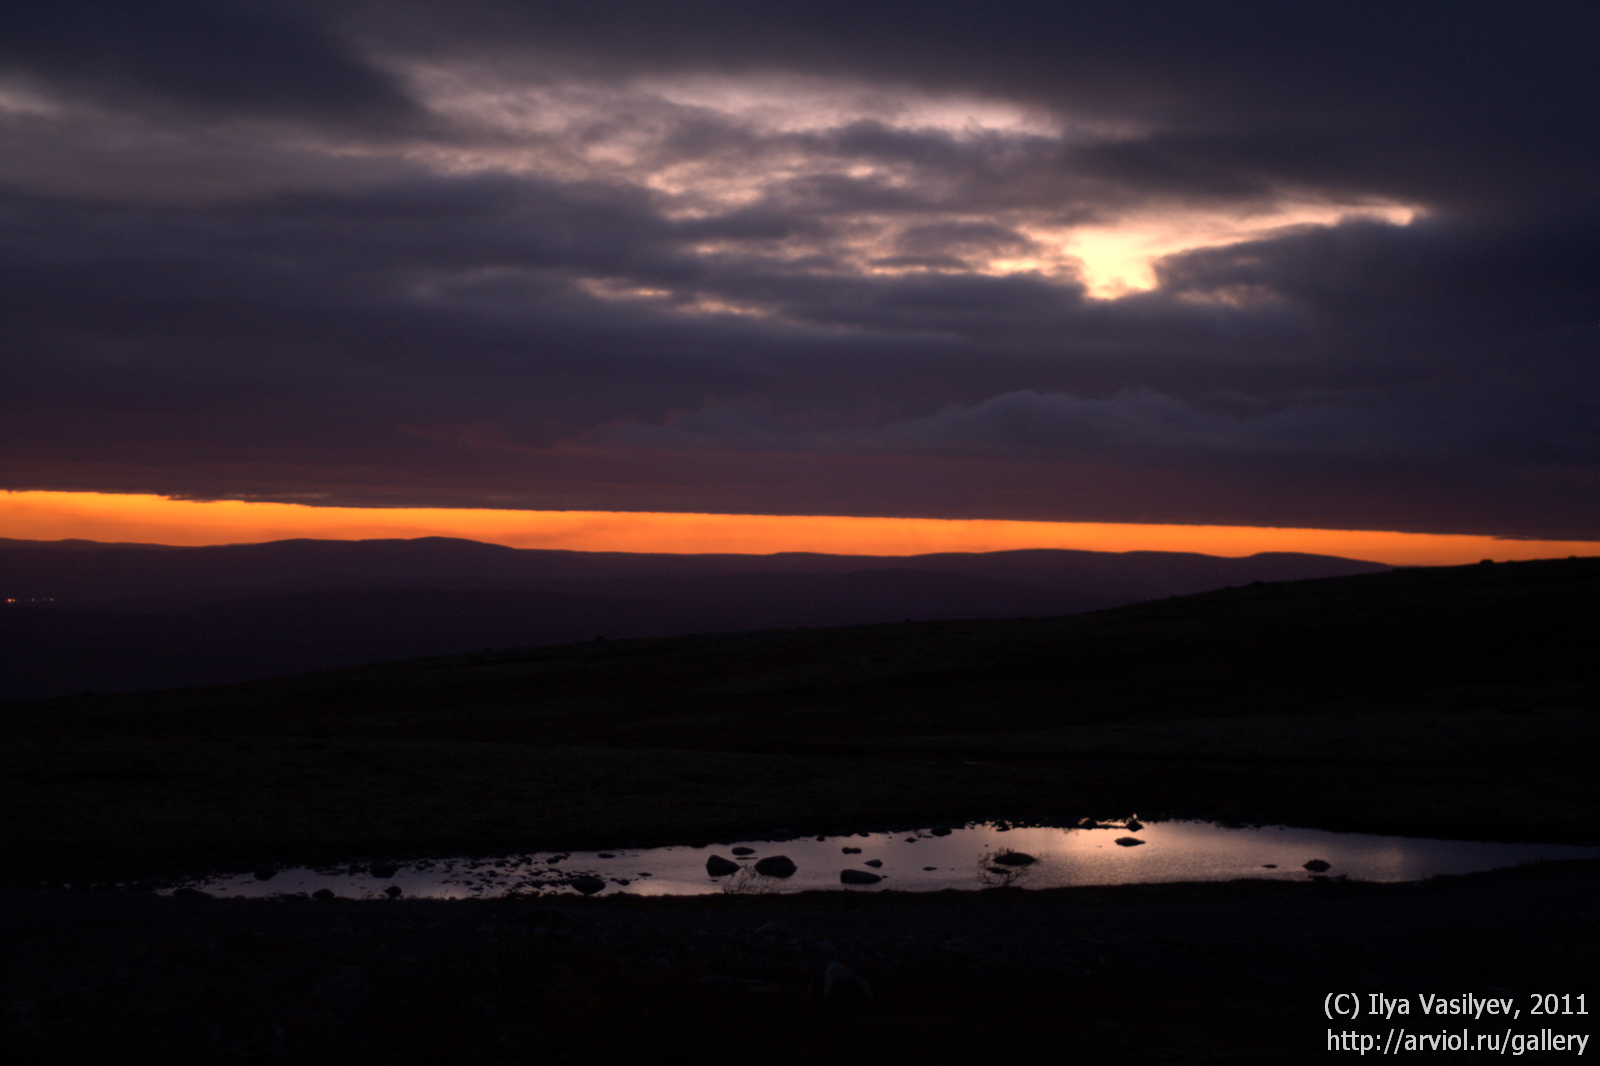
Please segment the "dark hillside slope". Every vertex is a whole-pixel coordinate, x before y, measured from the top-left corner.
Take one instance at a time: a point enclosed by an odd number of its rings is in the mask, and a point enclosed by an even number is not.
[[[116,690],[226,683],[325,668],[481,649],[571,642],[603,635],[613,638],[915,620],[1061,615],[1234,583],[1381,570],[1379,565],[1319,556],[1273,555],[1228,559],[1177,553],[1008,552],[891,558],[805,554],[691,556],[518,550],[467,541],[430,538],[352,542],[306,540],[200,548],[0,542],[0,590],[19,603],[0,604],[0,632],[7,654],[0,662],[0,700]]]
[[[130,602],[118,609],[85,609],[66,604],[14,604],[0,611],[0,638],[8,652],[0,672],[0,700],[122,690],[174,688],[252,680],[322,669],[487,649],[559,644],[595,638],[665,637],[692,633],[881,622],[889,618],[998,618],[1078,612],[1104,606],[1105,599],[984,579],[915,571],[868,571],[841,575],[738,574],[705,578],[666,578],[619,584],[612,594],[512,589],[369,589],[309,591],[208,601],[206,597]]]

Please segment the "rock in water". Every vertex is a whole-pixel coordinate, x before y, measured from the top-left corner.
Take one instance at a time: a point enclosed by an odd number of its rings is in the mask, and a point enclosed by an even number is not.
[[[706,861],[706,868],[709,875],[713,877],[719,877],[738,872],[740,868],[737,863],[717,855],[713,855]]]
[[[1314,873],[1321,873],[1331,868],[1331,864],[1321,859],[1314,859],[1303,864],[1303,868]]]
[[[779,855],[767,857],[757,861],[754,868],[757,873],[765,876],[786,878],[794,874],[798,868],[796,864],[786,856]]]
[[[1029,865],[1037,861],[1035,857],[1022,852],[1012,851],[1005,851],[996,856],[993,861],[998,864],[1005,866],[1018,867]]]
[[[1146,842],[1136,837],[1128,836],[1114,840],[1118,846],[1131,847],[1141,845]]]
[[[844,884],[875,884],[884,879],[881,875],[864,871],[849,869],[843,869],[840,874],[840,881]]]

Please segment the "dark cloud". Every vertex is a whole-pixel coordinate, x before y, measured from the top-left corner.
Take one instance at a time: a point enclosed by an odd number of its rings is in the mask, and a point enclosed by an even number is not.
[[[0,35],[0,71],[18,73],[117,110],[163,105],[209,117],[244,116],[372,127],[403,124],[419,117],[420,110],[391,74],[366,60],[357,44],[319,20],[316,6],[260,0],[142,0],[137,5],[105,0],[29,0],[8,9],[5,32]]]
[[[1577,5],[1292,8],[1019,5],[998,19],[964,6],[577,6],[179,3],[30,7],[0,48],[0,252],[7,331],[0,485],[367,502],[1368,526],[1597,537],[1599,226],[1592,204],[1594,88],[1579,39],[1596,20]],[[1107,289],[1101,237],[1127,230],[1152,243],[1154,285]]]

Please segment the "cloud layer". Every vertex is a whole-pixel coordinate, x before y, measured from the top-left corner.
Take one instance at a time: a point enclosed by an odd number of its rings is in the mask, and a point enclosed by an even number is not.
[[[1276,7],[1125,4],[1107,8],[799,4],[757,14],[748,5],[78,2],[33,5],[0,42],[0,264],[7,278],[0,487],[101,490],[350,503],[1311,525],[1585,538],[1600,536],[1599,209],[1592,46],[1600,24],[1590,5],[1343,5],[1306,15]]]

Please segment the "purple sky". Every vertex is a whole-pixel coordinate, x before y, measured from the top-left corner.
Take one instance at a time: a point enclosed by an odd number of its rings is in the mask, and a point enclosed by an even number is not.
[[[0,31],[1,488],[113,491],[330,503],[1244,524],[1600,538],[1600,10],[1592,3],[1105,4],[288,2],[43,0],[10,7]]]

